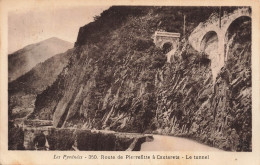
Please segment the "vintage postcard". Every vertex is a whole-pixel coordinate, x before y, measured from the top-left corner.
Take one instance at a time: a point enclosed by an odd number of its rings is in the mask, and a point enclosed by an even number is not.
[[[40,165],[55,164],[227,164],[260,164],[260,135],[259,130],[260,122],[260,90],[259,29],[260,1],[242,1],[238,0],[228,1],[193,1],[189,0],[179,1],[119,1],[78,1],[66,0],[62,1],[26,0],[0,1],[1,41],[0,72],[1,76],[0,97],[1,116],[0,133],[0,164],[7,165],[19,164],[23,165],[32,164]]]

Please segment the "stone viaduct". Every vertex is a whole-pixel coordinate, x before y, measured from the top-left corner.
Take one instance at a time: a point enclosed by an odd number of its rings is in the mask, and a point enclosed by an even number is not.
[[[200,52],[204,52],[209,55],[209,57],[211,60],[211,65],[213,77],[213,81],[215,81],[217,74],[224,65],[224,64],[227,59],[228,45],[228,41],[230,40],[229,31],[232,24],[236,21],[240,19],[244,19],[245,17],[251,21],[251,11],[249,7],[242,7],[244,8],[239,8],[235,10],[231,13],[224,12],[223,16],[221,18],[221,23],[219,20],[218,14],[212,14],[210,18],[206,21],[198,25],[194,30],[189,37],[189,42],[195,50]],[[166,52],[165,53],[167,57],[167,62],[170,62],[171,57],[177,49],[179,43],[180,33],[162,32],[156,31],[154,35],[154,42],[156,46],[162,48],[163,50],[168,49]],[[170,51],[169,49],[170,44]],[[168,48],[167,47],[168,44]]]
[[[227,59],[228,41],[230,40],[230,36],[228,34],[231,26],[236,20],[243,19],[247,18],[245,19],[251,20],[251,11],[249,7],[243,7],[245,8],[241,8],[237,9],[231,13],[224,13],[222,17],[221,16],[221,21],[219,24],[219,19],[217,14],[213,14],[208,20],[204,22],[199,24],[194,30],[189,37],[189,42],[196,51],[202,52],[209,53],[205,50],[210,43],[211,42],[215,41],[216,43],[214,47],[214,48],[216,52],[213,57],[209,55],[209,56],[212,61],[211,60],[212,69],[213,75],[213,79],[215,82],[216,75],[224,65],[224,64]]]

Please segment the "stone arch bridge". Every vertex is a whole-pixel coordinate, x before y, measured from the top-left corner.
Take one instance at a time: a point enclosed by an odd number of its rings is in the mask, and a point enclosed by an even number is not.
[[[246,19],[251,20],[251,9],[248,7],[242,7],[244,8],[239,8],[235,10],[231,13],[224,13],[222,17],[221,18],[221,22],[220,22],[217,14],[213,14],[208,20],[204,22],[199,24],[194,30],[189,37],[189,41],[193,48],[198,51],[200,52],[204,52],[209,55],[209,57],[211,60],[212,69],[214,82],[217,74],[224,65],[224,64],[227,59],[228,42],[230,38],[229,33],[230,28],[234,22],[240,19]],[[216,43],[214,44],[211,43]]]

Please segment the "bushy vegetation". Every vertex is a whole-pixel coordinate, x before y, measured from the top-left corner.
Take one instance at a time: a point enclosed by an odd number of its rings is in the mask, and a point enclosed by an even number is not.
[[[116,137],[114,134],[110,134],[94,133],[83,131],[80,131],[76,132],[78,147],[79,150],[90,151],[107,151],[112,150],[112,151],[116,149]]]
[[[50,148],[48,149],[53,150],[72,150],[72,146],[74,143],[74,141],[73,130],[66,129],[64,130],[60,129],[62,130],[52,130],[48,136],[46,137],[48,141]]]
[[[23,146],[24,140],[24,134],[22,128],[19,127],[14,125],[14,123],[9,121],[8,124],[8,150],[24,150],[24,144]]]
[[[184,25],[183,23],[184,15],[186,16],[186,36],[201,22],[205,20],[209,17],[212,12],[218,12],[219,8],[217,7],[181,7],[173,6],[175,7],[165,6],[145,6],[141,7],[135,6],[114,6],[103,12],[100,16],[96,16],[94,22],[88,24],[81,28],[77,38],[76,46],[82,45],[88,43],[95,43],[102,42],[108,34],[120,27],[125,25],[126,22],[131,21],[131,19],[137,19],[142,17],[146,17],[149,13],[151,18],[149,21],[149,27],[147,27],[146,32],[142,31],[141,33],[149,32],[150,37],[155,30],[162,30],[170,32],[177,32],[182,34]],[[134,26],[135,30],[138,30],[138,26]],[[81,37],[85,35],[87,37]],[[228,9],[232,11],[229,7]]]

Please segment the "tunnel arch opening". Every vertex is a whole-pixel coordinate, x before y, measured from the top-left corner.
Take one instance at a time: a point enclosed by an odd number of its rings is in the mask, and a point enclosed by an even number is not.
[[[225,33],[225,39],[224,54],[224,58],[226,62],[228,59],[229,49],[231,45],[234,40],[242,44],[249,41],[251,42],[252,36],[252,21],[250,16],[241,16],[235,19],[229,24]]]
[[[171,42],[167,42],[162,45],[162,50],[164,54],[166,54],[172,50],[173,48],[173,44]]]
[[[214,31],[210,31],[206,33],[202,39],[200,46],[200,48],[201,52],[205,52],[206,54],[210,55],[208,49],[212,47],[213,45],[216,50],[218,49],[218,36],[216,32]]]
[[[219,40],[219,38],[217,32],[213,31],[210,31],[206,33],[202,39],[200,47],[200,51],[208,56],[207,58],[210,60],[211,64],[210,66],[212,71],[213,81],[215,82],[217,75],[222,66],[221,63],[220,59],[221,59],[218,48]]]

